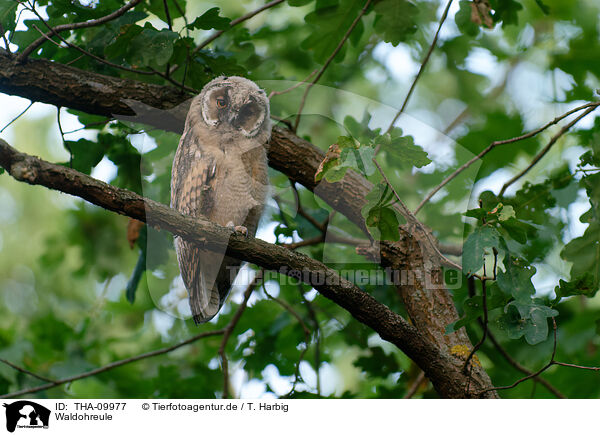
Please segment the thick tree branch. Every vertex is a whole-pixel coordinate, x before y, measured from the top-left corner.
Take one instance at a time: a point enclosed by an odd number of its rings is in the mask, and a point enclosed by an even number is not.
[[[253,238],[249,238],[206,220],[182,215],[166,206],[126,190],[115,187],[63,166],[53,164],[17,151],[0,138],[0,166],[16,179],[34,185],[41,185],[80,197],[105,209],[143,221],[157,229],[166,230],[193,242],[206,249],[219,251],[235,258],[249,261],[261,267],[277,271],[302,280],[348,311],[359,321],[370,327],[384,339],[396,345],[423,369],[439,393],[444,397],[462,397],[466,380],[460,369],[460,361],[442,351],[413,326],[397,314],[320,262],[297,252]],[[486,389],[487,385],[481,383],[473,381],[478,392]],[[493,393],[487,397],[495,397]]]

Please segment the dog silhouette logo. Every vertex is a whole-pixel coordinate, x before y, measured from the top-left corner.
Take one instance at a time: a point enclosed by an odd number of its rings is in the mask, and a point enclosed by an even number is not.
[[[16,428],[48,428],[51,411],[43,406],[31,401],[21,400],[23,401],[17,401],[10,404],[2,404],[6,409],[6,427],[9,432],[14,432]]]

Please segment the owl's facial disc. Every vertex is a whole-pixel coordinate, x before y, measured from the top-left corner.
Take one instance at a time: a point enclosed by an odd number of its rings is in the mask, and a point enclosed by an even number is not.
[[[237,111],[236,115],[232,121],[232,125],[239,130],[247,137],[252,137],[257,134],[265,119],[265,111],[263,106],[252,94],[248,99]]]
[[[218,86],[215,86],[207,91],[202,102],[202,115],[204,120],[208,125],[215,126],[226,119],[230,103],[229,92],[230,87],[222,84]]]

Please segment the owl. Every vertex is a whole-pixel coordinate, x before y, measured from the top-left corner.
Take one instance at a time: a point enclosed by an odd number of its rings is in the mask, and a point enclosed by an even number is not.
[[[184,130],[174,157],[171,181],[171,207],[184,214],[194,217],[201,216],[215,223],[254,236],[266,199],[268,182],[267,167],[267,148],[271,130],[269,101],[264,91],[253,82],[245,78],[233,76],[217,78],[208,83],[192,101],[187,116]],[[176,236],[175,244],[180,272],[188,292],[191,311],[196,324],[207,322],[217,314],[228,294],[231,284],[237,273],[241,262],[218,252],[205,250]]]

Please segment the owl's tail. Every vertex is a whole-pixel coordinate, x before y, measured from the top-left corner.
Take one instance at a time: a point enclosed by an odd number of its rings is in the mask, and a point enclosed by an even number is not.
[[[177,255],[181,273],[184,283],[189,293],[189,302],[194,321],[197,324],[208,322],[217,314],[224,302],[229,292],[232,282],[235,277],[240,261],[214,252],[202,250],[193,245],[180,240],[176,240]]]

